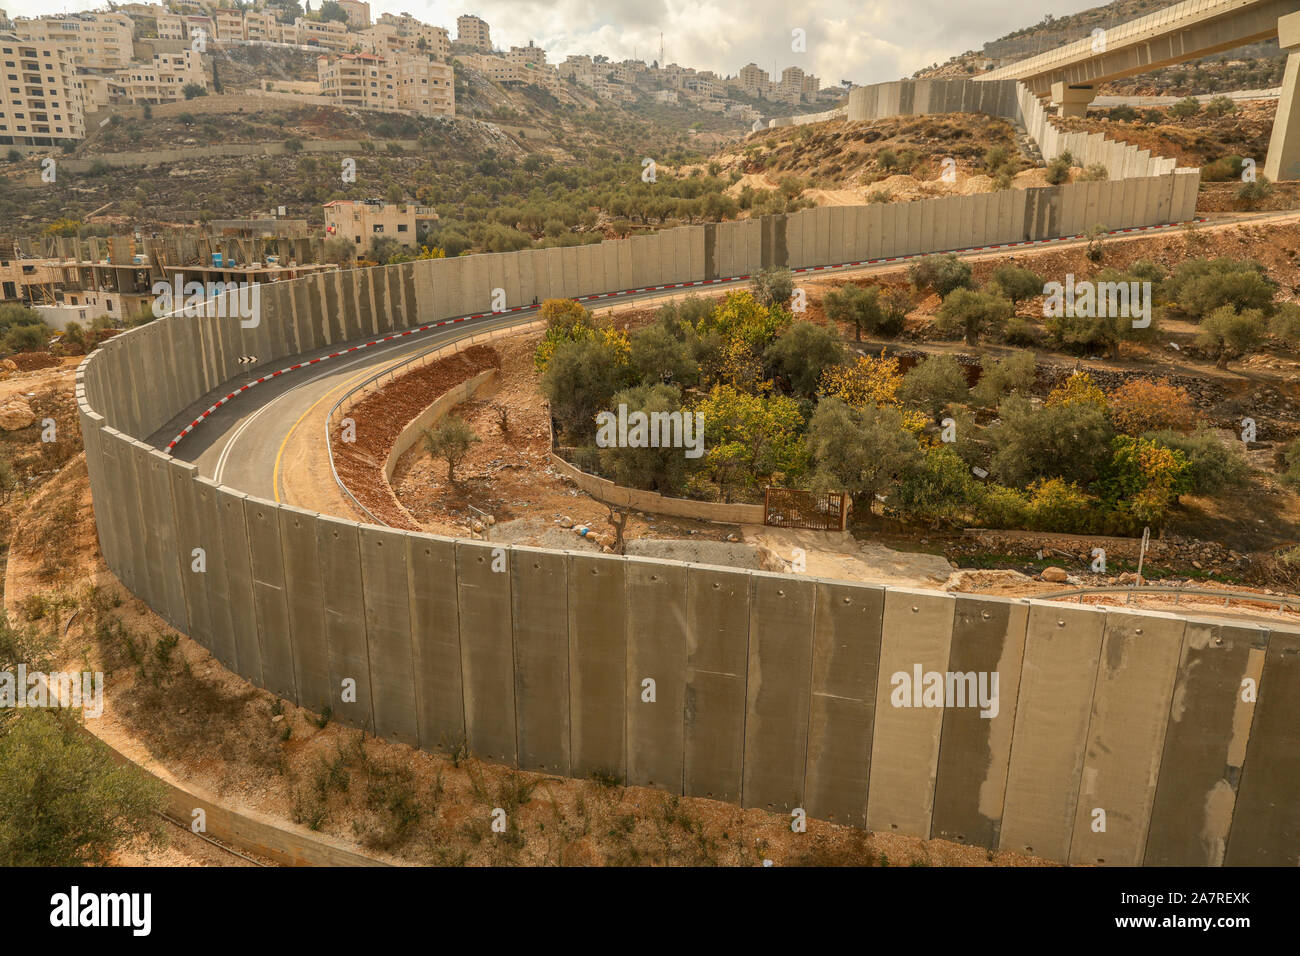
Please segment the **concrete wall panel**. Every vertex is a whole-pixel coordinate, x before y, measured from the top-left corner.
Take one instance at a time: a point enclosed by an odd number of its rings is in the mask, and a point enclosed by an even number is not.
[[[692,565],[688,570],[687,599],[687,655],[685,704],[684,793],[738,803],[741,797],[744,744],[750,615],[749,610],[750,576],[744,572]]]
[[[1300,717],[1297,703],[1300,699],[1300,634],[1288,629],[1271,633],[1233,819],[1225,859],[1227,866],[1300,866],[1300,801],[1296,797],[1296,781],[1300,779]]]
[[[253,584],[253,576],[245,514],[246,494],[222,486],[217,491],[216,502],[224,547],[223,558],[225,563],[227,596],[229,601],[237,672],[251,677],[261,687],[265,682]]]
[[[922,694],[930,672],[942,675],[947,671],[953,625],[954,601],[951,595],[891,588],[885,596],[871,761],[872,778],[868,796],[867,827],[872,830],[901,833],[928,839],[930,835],[935,783],[944,711],[943,698],[927,698]]]
[[[1260,682],[1268,640],[1267,630],[1199,621],[1187,621],[1150,820],[1144,866],[1222,866],[1255,707],[1255,700],[1243,700],[1244,681]]]
[[[333,272],[328,274],[327,289],[327,300],[332,299],[337,310],[342,328],[344,341],[353,341],[362,337],[364,333],[359,314],[355,306],[355,295],[349,283],[345,281],[343,272]]]
[[[1004,808],[1000,849],[1032,853],[1061,863],[1068,859],[1099,657],[1105,624],[1105,612],[1042,602],[1031,603]]]
[[[494,546],[484,542],[459,541],[456,545],[462,673],[467,741],[470,750],[480,758],[513,765],[517,765],[516,721],[514,699],[514,655],[510,615],[503,611],[511,606],[509,567],[498,562],[494,571]]]
[[[636,287],[635,279],[636,273],[632,248],[630,244],[623,241],[615,242],[617,258],[617,273],[618,279],[617,286],[618,290],[628,290]]]
[[[182,572],[182,557],[179,550],[174,519],[174,508],[167,456],[150,448],[147,460],[148,485],[141,491],[150,498],[144,513],[154,525],[146,532],[157,540],[160,558],[162,596],[165,604],[158,610],[176,630],[184,631],[188,623],[188,614]],[[190,562],[187,553],[184,559],[184,566],[187,572]]]
[[[196,572],[192,553],[203,536],[194,480],[198,473],[196,466],[172,460],[167,464],[167,474],[170,484],[176,549],[180,563],[180,575],[185,597],[188,625],[184,632],[210,651],[213,644],[206,571]],[[96,432],[84,431],[87,458],[98,452],[99,436]],[[98,468],[92,470],[92,493],[102,502],[107,500],[107,489],[98,484]],[[97,522],[110,521],[111,508],[103,508],[103,513],[96,516]],[[206,567],[206,555],[200,567]]]
[[[421,748],[449,752],[466,740],[465,713],[462,677],[462,655],[456,575],[456,547],[454,541],[425,535],[408,535],[406,539],[406,565],[411,631],[410,635],[417,722]]]
[[[565,775],[570,773],[568,583],[568,554],[517,546],[510,550],[514,617],[515,691],[520,769]]]
[[[684,744],[684,710],[687,645],[687,570],[684,564],[641,558],[628,558],[625,566],[627,619],[627,663],[626,682],[627,772],[629,785],[656,787],[676,794],[682,791]],[[643,684],[647,679],[654,682],[650,688]]]
[[[365,612],[360,550],[360,527],[357,523],[323,515],[316,521],[317,549],[324,606],[324,634],[329,660],[330,705],[336,718],[351,727],[374,728],[370,672],[365,625]]]
[[[819,580],[816,584],[812,661],[812,677],[804,808],[813,817],[847,825],[865,827],[871,746],[875,710],[884,592],[881,588]]]
[[[274,503],[255,498],[245,498],[243,504],[250,563],[253,606],[264,685],[271,692],[294,703],[299,702],[285,584],[285,574],[278,516]]]
[[[885,254],[885,244],[882,223],[885,205],[875,203],[867,206],[866,214],[867,224],[867,256],[869,260],[881,259]]]
[[[281,506],[278,510],[280,541],[283,552],[283,579],[299,704],[318,714],[327,706],[331,706],[332,688],[329,669],[329,649],[325,638],[324,601],[317,550],[316,513],[290,506]]]
[[[846,241],[846,231],[847,207],[837,206],[828,208],[828,235],[829,249],[828,262],[837,264],[849,261],[850,257]]]
[[[945,709],[934,802],[933,837],[996,849],[999,838],[1029,609],[1023,602],[957,596],[948,671],[958,675],[974,675],[977,694],[981,675],[987,675],[988,707],[956,706]],[[969,680],[965,685],[969,705]]]
[[[366,526],[359,529],[365,618],[375,735],[418,746],[419,738],[413,663],[407,561],[408,533]]]
[[[1109,611],[1093,703],[1070,857],[1075,863],[1139,865],[1143,859],[1150,813],[1163,747],[1175,677],[1183,642],[1184,620],[1151,612],[1140,615]]]
[[[620,780],[626,779],[626,708],[625,693],[627,662],[626,643],[625,561],[575,553],[569,555],[569,644],[571,761],[573,775],[585,777],[594,773],[609,774]],[[602,609],[598,616],[589,612],[592,608]]]
[[[209,649],[215,658],[232,671],[239,673],[234,624],[227,572],[229,564],[225,556],[225,544],[222,532],[218,485],[207,478],[197,476],[194,480],[195,492],[195,505],[198,510],[198,526],[202,530],[195,546],[203,548],[206,558],[205,585],[209,598],[209,620],[212,642]]]
[[[816,582],[754,572],[752,587],[742,806],[787,812],[802,805],[807,752],[813,624],[816,592]]]

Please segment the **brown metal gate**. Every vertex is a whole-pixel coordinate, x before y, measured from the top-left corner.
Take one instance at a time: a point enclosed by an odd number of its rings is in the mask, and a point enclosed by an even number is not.
[[[818,493],[805,490],[767,487],[765,491],[764,507],[765,513],[764,524],[771,526],[798,529],[825,530],[845,530],[848,508],[848,496],[843,493],[831,492]]]

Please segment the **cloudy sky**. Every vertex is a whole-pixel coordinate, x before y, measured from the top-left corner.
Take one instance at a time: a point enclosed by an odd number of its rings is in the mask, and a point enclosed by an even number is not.
[[[472,12],[487,20],[498,48],[533,40],[546,49],[552,64],[573,53],[605,54],[617,60],[635,55],[648,62],[657,58],[661,31],[667,61],[729,75],[751,60],[774,72],[793,64],[821,77],[825,86],[847,79],[862,83],[895,79],[1014,30],[1038,22],[1047,12],[1059,16],[1097,5],[1098,0],[829,0],[467,0],[371,0],[372,14],[404,11],[454,32],[455,16]],[[102,0],[0,0],[10,15],[35,15],[102,7]],[[791,52],[793,29],[806,31],[806,53]]]

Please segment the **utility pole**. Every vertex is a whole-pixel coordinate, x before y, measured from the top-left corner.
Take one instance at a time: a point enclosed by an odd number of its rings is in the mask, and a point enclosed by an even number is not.
[[[663,32],[660,32],[660,53],[659,60],[660,68],[663,69],[666,65],[664,57]]]

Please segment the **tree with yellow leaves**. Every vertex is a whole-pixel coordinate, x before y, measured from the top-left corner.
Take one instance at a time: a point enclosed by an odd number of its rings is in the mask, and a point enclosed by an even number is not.
[[[1105,411],[1107,407],[1106,397],[1087,372],[1076,371],[1064,382],[1057,386],[1050,392],[1045,404],[1050,407],[1085,404],[1093,404]]]

